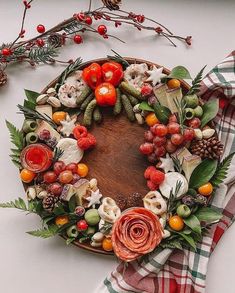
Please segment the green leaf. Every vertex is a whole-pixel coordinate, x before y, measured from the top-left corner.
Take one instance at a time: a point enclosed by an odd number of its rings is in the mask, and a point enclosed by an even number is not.
[[[229,155],[220,163],[219,164],[214,175],[210,181],[214,188],[214,192],[218,186],[226,179],[231,162],[233,157],[235,153],[235,152],[234,152]]]
[[[73,213],[77,205],[76,198],[74,194],[70,199],[68,204],[70,212],[72,212]]]
[[[159,104],[160,103],[155,103],[154,106],[154,110],[155,114],[159,121],[163,123],[163,124],[167,124],[169,117],[171,114],[171,113],[170,109],[166,107]]]
[[[191,215],[187,218],[183,219],[185,224],[189,227],[196,233],[201,234],[201,226],[200,222],[196,216],[195,215]]]
[[[211,177],[212,178],[216,171],[217,165],[218,164],[217,160],[205,159],[195,168],[190,178],[189,185],[190,188],[197,188],[206,183],[210,181]]]
[[[36,237],[47,238],[54,236],[58,233],[58,227],[56,225],[52,225],[47,228],[37,229],[39,230],[30,231],[26,232],[26,233]]]
[[[149,105],[146,101],[144,101],[140,103],[139,108],[141,110],[154,112],[154,109],[150,106]]]
[[[207,223],[213,223],[218,221],[222,218],[222,214],[218,211],[210,207],[202,207],[198,209],[198,211],[194,214],[198,219],[199,221],[203,221]]]
[[[202,79],[203,72],[206,66],[206,64],[199,72],[193,81],[192,80],[192,85],[190,89],[187,94],[188,95],[196,94],[199,91],[200,87],[200,86]]]
[[[27,206],[23,199],[21,198],[19,198],[14,201],[12,201],[4,203],[0,203],[0,207],[3,208],[14,208],[29,212],[30,212],[30,211]]]
[[[181,242],[182,244],[182,240],[177,238],[178,239],[174,239],[169,241],[164,241],[159,245],[164,249],[168,248],[170,249],[174,249],[174,248],[182,250],[183,248]]]
[[[20,150],[22,150],[24,146],[24,140],[23,133],[13,125],[13,124],[6,120],[6,125],[10,133],[11,142]]]
[[[111,49],[111,50],[114,54],[114,56],[108,55],[107,54],[107,58],[116,62],[120,63],[123,67],[124,69],[128,67],[130,65],[129,62],[124,59],[120,54],[115,51]]]
[[[206,103],[202,106],[203,111],[203,115],[201,119],[201,125],[200,127],[202,128],[210,121],[214,118],[215,118],[218,112],[219,108],[219,99],[215,99],[215,100],[210,101]]]
[[[76,238],[68,238],[66,241],[66,245],[68,245],[75,241]]]
[[[184,79],[192,79],[192,78],[188,70],[183,66],[176,66],[178,67],[174,67],[171,72],[168,76],[168,78],[174,78],[183,80]]]
[[[28,101],[35,104],[36,106],[36,101],[37,97],[41,94],[40,93],[33,91],[25,89],[24,92],[25,90],[25,94],[26,96]]]
[[[186,241],[190,246],[191,247],[196,251],[196,245],[195,241],[192,236],[184,234],[183,232],[175,232],[178,234],[185,240],[186,240]]]
[[[36,104],[30,101],[26,100],[24,100],[24,105],[23,103],[24,107],[28,108],[32,110],[34,110],[36,106]]]
[[[58,206],[54,208],[53,213],[54,214],[57,216],[62,215],[63,215],[67,212],[64,210],[64,208],[62,204],[58,204]]]

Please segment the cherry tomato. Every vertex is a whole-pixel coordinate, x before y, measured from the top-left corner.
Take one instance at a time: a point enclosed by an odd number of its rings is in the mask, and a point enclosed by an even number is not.
[[[141,144],[139,149],[142,154],[148,155],[152,153],[154,149],[154,148],[152,143],[146,143],[148,142]]]
[[[174,145],[178,145],[177,146],[182,144],[184,140],[183,136],[180,134],[173,134],[171,137],[171,141]]]
[[[167,86],[171,89],[175,89],[180,87],[180,81],[177,79],[172,79],[167,82]]]
[[[46,183],[54,183],[57,179],[57,174],[53,171],[48,171],[44,173],[43,177],[43,181]]]
[[[93,89],[95,89],[100,83],[101,85],[102,79],[102,73],[101,66],[97,63],[92,63],[90,66],[86,67],[83,71],[82,76],[85,82]]]
[[[183,133],[183,136],[184,140],[189,141],[193,140],[195,136],[195,133],[193,129],[187,128],[186,128]]]
[[[209,182],[199,187],[198,190],[199,193],[204,196],[208,196],[212,194],[213,190],[213,187],[211,183]]]
[[[111,238],[104,238],[102,242],[102,248],[106,251],[112,251],[113,249]]]
[[[80,231],[84,231],[88,229],[88,225],[86,221],[85,220],[82,220],[78,221],[76,225],[79,232]]]
[[[169,134],[173,134],[180,133],[180,125],[178,123],[174,122],[170,122],[167,127],[168,128],[168,132]]]
[[[180,216],[176,215],[171,217],[170,217],[169,221],[169,225],[172,229],[176,231],[180,231],[184,228],[184,224],[183,220]]]
[[[71,171],[70,170],[66,170],[62,172],[59,174],[59,181],[64,184],[66,184],[70,183],[73,179],[73,175]]]
[[[77,172],[80,177],[86,177],[89,171],[89,169],[87,165],[82,163],[79,163],[77,166]]]
[[[73,134],[76,139],[78,139],[82,137],[86,137],[88,133],[87,128],[85,126],[77,125],[73,130]]]
[[[30,183],[35,177],[36,175],[35,173],[31,171],[26,169],[22,169],[20,173],[20,177],[22,181],[26,183]]]
[[[158,126],[157,124],[155,128],[154,132],[155,130],[155,135],[163,137],[164,136],[168,133],[168,130],[166,126],[162,124],[158,124]]]
[[[187,122],[188,126],[194,128],[199,128],[201,124],[201,122],[199,118],[195,117],[193,118]]]
[[[77,173],[77,164],[75,163],[71,163],[66,166],[66,170],[70,170],[73,174]]]
[[[68,223],[69,221],[69,220],[68,216],[64,215],[62,216],[57,216],[55,220],[56,225],[58,226],[62,226]]]
[[[147,125],[151,127],[152,126],[156,124],[159,124],[160,123],[156,116],[154,112],[153,112],[149,114],[148,114],[145,119],[145,121],[147,124]]]
[[[57,161],[56,163],[55,161],[53,168],[54,172],[58,175],[67,168],[66,167],[66,166],[64,162],[62,161]]]
[[[104,63],[101,67],[102,69],[103,79],[106,83],[107,82],[111,83],[113,86],[117,86],[123,78],[124,73],[123,72],[122,66],[119,63],[112,61]]]
[[[57,124],[60,124],[61,121],[65,120],[67,113],[62,111],[56,111],[58,112],[54,112],[52,116],[53,121]]]
[[[153,143],[154,145],[160,147],[158,146],[163,146],[166,142],[166,137],[163,137],[157,136],[153,139]]]
[[[116,102],[117,98],[116,96],[116,92],[115,88],[111,83],[105,82],[96,87],[95,91],[95,95],[97,103],[100,106],[114,106]]]
[[[56,196],[60,196],[62,192],[63,188],[61,184],[57,182],[50,184],[48,188],[48,192]]]

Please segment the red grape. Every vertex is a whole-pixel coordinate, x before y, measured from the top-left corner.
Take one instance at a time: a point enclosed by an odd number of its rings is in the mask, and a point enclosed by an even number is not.
[[[178,145],[177,146],[182,144],[184,140],[183,136],[180,134],[173,134],[171,137],[171,141],[174,145]]]
[[[180,133],[180,125],[178,123],[174,122],[170,122],[167,127],[168,127],[168,132],[169,134],[173,134]]]
[[[173,122],[177,122],[177,118],[175,114],[171,114],[169,118],[169,123]]]
[[[56,196],[60,196],[62,192],[63,187],[62,186],[60,183],[56,182],[51,184],[50,184],[48,188],[48,192]]]
[[[55,163],[53,167],[54,172],[58,175],[63,171],[65,170],[66,166],[64,162],[62,161],[59,161],[55,162]]]
[[[77,173],[77,169],[78,167],[76,163],[71,163],[66,166],[66,170],[70,170],[72,173],[76,174]]]
[[[71,171],[70,170],[66,170],[62,172],[61,172],[59,176],[59,181],[64,184],[66,184],[70,183],[73,179],[73,175]]]
[[[162,157],[166,154],[166,150],[164,146],[158,146],[160,147],[156,147],[155,150],[155,155],[158,157]]]
[[[166,135],[168,132],[167,128],[166,126],[162,124],[158,124],[158,126],[157,124],[154,130],[155,131],[155,135],[160,136],[161,136],[161,137]]]
[[[188,126],[194,128],[199,128],[199,127],[201,124],[201,122],[199,118],[195,117],[195,118],[190,119],[192,120],[188,120]]]
[[[144,137],[147,142],[152,142],[154,137],[151,131],[149,130],[144,132]]]
[[[165,147],[167,152],[170,153],[174,153],[176,151],[177,147],[178,146],[176,146],[172,143],[170,139],[169,138],[166,142]]]
[[[153,144],[156,146],[161,146],[165,144],[166,142],[166,137],[162,137],[156,136],[153,140]]]
[[[154,153],[153,153],[149,155],[148,154],[147,158],[150,163],[155,163],[157,160],[156,154]]]
[[[139,149],[142,154],[148,155],[152,153],[154,148],[153,149],[153,144],[151,143],[146,142],[146,143],[141,144]]]
[[[195,133],[193,129],[187,128],[184,130],[183,136],[184,140],[189,141],[193,140],[195,136]]]
[[[43,177],[43,181],[47,183],[54,183],[56,181],[57,177],[56,173],[53,171],[46,171],[48,172],[44,173]]]

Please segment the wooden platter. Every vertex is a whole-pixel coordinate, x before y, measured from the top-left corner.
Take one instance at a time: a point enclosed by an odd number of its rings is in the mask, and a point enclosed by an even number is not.
[[[114,198],[118,195],[120,196],[127,197],[136,192],[140,193],[144,197],[148,190],[146,185],[146,181],[143,176],[144,171],[149,164],[144,156],[139,153],[139,145],[143,142],[143,138],[145,127],[138,124],[129,122],[125,115],[113,116],[110,108],[103,108],[104,119],[100,125],[94,125],[90,130],[95,136],[97,140],[97,145],[95,149],[86,153],[82,161],[83,162],[89,164],[89,178],[97,178],[99,188],[103,196],[108,196]],[[92,247],[88,244],[84,243],[79,243],[78,241],[73,244],[79,247],[94,252],[104,254],[112,254],[101,249]],[[149,66],[154,65],[157,67],[163,67],[159,65],[145,60],[126,57],[125,59],[130,63],[145,63]],[[107,61],[106,57],[101,59],[97,59],[84,63],[81,67],[81,69],[94,62],[101,64]],[[58,79],[57,78],[49,84],[41,93],[45,93],[48,88],[55,86]],[[185,92],[189,89],[189,85],[185,82],[181,82],[183,92]],[[164,68],[164,73],[169,74],[169,70]]]

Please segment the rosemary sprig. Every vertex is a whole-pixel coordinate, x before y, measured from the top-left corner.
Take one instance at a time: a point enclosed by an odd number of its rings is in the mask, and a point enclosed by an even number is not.
[[[109,233],[112,228],[112,224],[107,222],[105,222],[105,223],[100,230],[103,234],[109,234]]]
[[[18,107],[20,111],[19,113],[24,115],[26,119],[31,119],[35,120],[38,119],[46,121],[48,123],[55,129],[57,128],[57,126],[49,116],[45,114],[42,114],[37,111],[26,107],[18,104],[17,107]]]
[[[174,165],[175,170],[180,173],[182,173],[182,165],[179,159],[177,158],[179,157],[174,156],[170,157],[172,158]]]
[[[173,188],[171,188],[170,194],[167,206],[167,209],[169,213],[173,211],[175,207],[175,203],[177,199],[177,196],[182,185],[182,181],[178,180],[177,180],[175,188],[175,192]]]
[[[177,109],[178,113],[179,122],[181,129],[182,134],[184,129],[185,128],[184,123],[186,119],[186,114],[185,110],[186,108],[186,104],[184,100],[182,98],[180,102],[178,99],[174,98],[173,101]]]
[[[108,55],[107,54],[107,58],[114,61],[119,63],[123,65],[124,68],[128,67],[130,64],[118,53],[112,49],[111,50],[114,54],[114,56]]]
[[[206,66],[206,64],[199,72],[193,81],[192,80],[192,85],[190,89],[187,94],[187,95],[191,95],[196,93],[198,92],[200,88],[200,84],[202,80],[202,75],[204,70]]]
[[[54,162],[58,161],[63,154],[64,152],[64,150],[62,150],[59,148],[55,147],[53,161]]]

